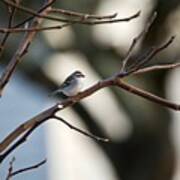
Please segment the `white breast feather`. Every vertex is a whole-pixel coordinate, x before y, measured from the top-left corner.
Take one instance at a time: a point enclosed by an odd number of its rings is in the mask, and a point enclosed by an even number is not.
[[[81,82],[85,79],[83,78],[79,78],[77,79],[76,79],[72,82],[70,86],[65,87],[62,91],[66,96],[73,96],[79,93],[81,90],[83,86],[83,82]]]

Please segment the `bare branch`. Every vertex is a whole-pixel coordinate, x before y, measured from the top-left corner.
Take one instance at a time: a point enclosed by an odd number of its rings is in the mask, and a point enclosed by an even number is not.
[[[96,135],[88,133],[89,132],[85,132],[85,131],[78,128],[74,126],[62,118],[58,116],[54,116],[55,119],[57,119],[66,125],[73,130],[74,130],[80,133],[81,134],[82,134],[93,139],[97,141],[108,142],[109,142],[109,139],[96,136]]]
[[[31,119],[27,121],[21,125],[6,137],[0,144],[0,152],[6,150],[0,157],[0,162],[1,162],[14,150],[20,145],[24,142],[25,142],[28,136],[41,124],[47,120],[54,117],[56,112],[66,108],[73,105],[83,99],[91,95],[101,89],[106,87],[115,86],[125,90],[131,93],[139,96],[168,108],[175,110],[180,111],[180,105],[169,101],[165,99],[145,91],[133,86],[126,83],[121,80],[121,76],[120,74],[116,74],[104,80],[100,81],[82,92],[76,95],[77,96],[70,97],[62,102],[57,104],[49,109],[43,112]],[[25,132],[26,131],[27,131],[19,140],[8,149],[6,148]],[[67,124],[67,121],[66,124],[67,125],[72,128],[72,125]],[[80,131],[76,129],[79,133]],[[61,120],[63,123],[62,119]],[[81,132],[83,135],[82,131]]]
[[[14,27],[8,26],[8,28],[0,28],[0,33],[17,33],[21,32],[38,31],[53,30],[62,29],[64,27],[74,24],[72,23],[66,23],[62,25],[52,26],[45,27],[33,28],[17,28],[18,25],[19,27],[19,24]],[[53,9],[49,11],[49,13],[52,12],[61,12],[61,13],[66,15],[75,16],[79,18],[81,18],[81,20],[88,19],[100,19],[98,20],[105,19],[111,19],[116,17],[117,15],[117,13],[115,13],[110,15],[100,16],[88,14],[78,13],[71,11],[69,11],[61,9]],[[25,23],[24,21],[22,21],[24,22],[20,24],[21,25]],[[29,20],[30,19],[26,20],[26,22],[29,21]]]
[[[113,85],[113,80],[109,79],[96,83],[94,86],[92,86],[83,92],[78,94],[79,95],[70,98],[66,100],[59,104],[57,104],[54,106],[50,108],[31,119],[22,124],[18,127],[5,138],[0,144],[0,152],[1,154],[4,150],[5,151],[4,153],[0,155],[0,162],[1,162],[15,149],[21,144],[26,141],[27,138],[33,131],[35,129],[41,124],[52,117],[54,117],[54,114],[58,111],[63,109],[69,106],[71,106],[82,99],[92,94],[98,90],[104,87],[109,87],[107,86]],[[9,145],[13,143],[17,138],[21,136],[24,132],[26,132],[19,140],[8,149]]]
[[[38,126],[44,122],[43,120],[42,122],[38,123],[40,122],[35,122],[37,123],[33,126],[31,126],[27,132],[11,146],[2,154],[0,156],[0,163],[2,163],[5,158],[18,147],[26,141],[27,137],[29,137],[32,133]],[[16,136],[16,138],[14,140],[18,138],[18,136]],[[16,131],[13,132],[16,133]]]
[[[14,177],[15,176],[26,172],[32,170],[36,169],[40,167],[46,163],[47,161],[45,158],[44,160],[34,165],[24,168],[17,170],[13,172],[11,172],[10,177]]]
[[[133,74],[137,75],[135,74],[140,74],[147,73],[153,71],[163,70],[172,69],[180,67],[180,63],[176,63],[172,64],[168,64],[158,65],[154,65],[149,67],[143,68],[138,70],[133,73]]]
[[[123,60],[122,65],[121,71],[123,72],[126,71],[126,66],[133,52],[133,51],[137,44],[140,40],[142,38],[146,35],[149,30],[149,29],[157,16],[157,12],[154,12],[154,13],[145,27],[142,31],[143,32],[140,32],[138,36],[134,38],[125,57]]]
[[[160,97],[148,92],[131,85],[126,83],[119,79],[118,81],[117,79],[116,86],[117,86],[131,93],[139,96],[156,103],[168,108],[178,111],[180,111],[180,104],[176,104],[172,102]]]
[[[39,29],[39,25],[41,24],[42,18],[48,18],[52,20],[59,19],[57,20],[61,20],[59,18],[55,18],[47,15],[49,12],[51,8],[49,7],[52,3],[52,1],[48,2],[49,6],[45,5],[46,9],[43,8],[43,11],[40,13],[35,12],[35,11],[28,8],[24,7],[19,4],[13,3],[12,1],[6,0],[4,0],[2,1],[8,5],[23,11],[27,13],[29,13],[39,18],[35,18],[33,22],[31,23],[31,27],[29,28],[25,28],[27,32],[24,38],[20,44],[16,52],[13,56],[9,63],[5,69],[0,79],[0,97],[2,94],[2,92],[16,68],[17,66],[21,61],[23,56],[27,53],[28,49],[28,48],[37,32],[43,29]],[[62,29],[60,28],[70,25],[68,23],[76,23],[87,24],[91,25],[98,24],[111,23],[123,21],[128,21],[137,17],[140,15],[140,12],[139,12],[134,15],[127,18],[121,19],[114,19],[99,21],[87,21],[82,19],[80,20],[66,20],[62,22],[69,22],[66,24],[56,27],[56,29],[58,28]],[[55,27],[50,27],[43,30],[52,29]],[[22,29],[17,29],[13,31],[22,31]],[[4,28],[4,31],[8,32],[6,28],[6,31]]]
[[[10,162],[9,161],[9,166],[8,173],[6,179],[6,180],[10,180],[11,179],[11,175],[13,171],[13,165],[15,161],[15,157],[14,156]]]
[[[27,28],[0,28],[0,33],[16,33],[27,32],[31,32],[35,31],[36,32],[50,30],[56,30],[61,29],[68,26],[72,25],[72,23],[63,23],[65,24],[54,26],[43,27]]]
[[[9,63],[5,69],[0,79],[0,97],[2,94],[2,92],[16,68],[19,63],[20,63],[22,58],[26,53],[28,49],[28,48],[31,43],[37,32],[35,32],[37,31],[27,32],[20,44],[16,51],[16,52],[13,56]],[[42,20],[41,18],[35,18],[31,25],[31,27],[35,28],[37,27],[41,24]],[[48,5],[47,8],[43,11],[40,13],[43,15],[45,15],[50,7]],[[14,4],[17,5],[13,7],[16,7],[18,10],[18,5]],[[51,0],[48,4],[50,5],[51,4]]]
[[[169,40],[165,43],[159,47],[152,47],[146,55],[142,59],[138,60],[136,64],[132,65],[135,67],[130,68],[129,74],[130,74],[138,70],[147,63],[151,61],[150,60],[160,52],[167,48],[174,40],[175,38],[175,36],[171,36]]]
[[[27,121],[19,126],[3,140],[0,144],[0,153],[1,153],[9,147],[9,145],[13,142],[24,133],[25,133],[26,131],[28,135],[30,133],[32,132],[27,132],[30,128],[31,129],[35,127],[39,124],[40,124],[46,120],[50,118],[59,110],[58,105],[56,105],[52,107],[48,109],[48,110],[41,113],[35,117]],[[26,140],[27,135],[25,134],[24,134],[23,139]],[[7,153],[6,151],[5,155]]]
[[[17,128],[4,139],[0,144],[0,152],[6,150],[5,152],[0,155],[0,163],[13,151],[23,143],[26,141],[27,137],[29,137],[35,129],[41,125],[43,123],[51,118],[55,117],[54,118],[59,120],[68,126],[72,129],[76,130],[78,132],[94,139],[98,141],[108,142],[109,141],[108,139],[99,137],[88,133],[72,125],[66,121],[61,118],[54,115],[57,111],[62,109],[66,107],[75,103],[75,99],[73,100],[68,99],[64,104],[65,105],[58,104],[54,106],[46,111],[45,111],[33,118],[27,121],[21,125]],[[17,139],[20,135],[24,133],[25,131],[25,134],[21,137],[11,146],[7,149],[8,146]],[[61,106],[61,108],[58,107]]]
[[[74,18],[74,20],[66,19],[61,18],[48,15],[44,15],[36,13],[37,12],[33,10],[23,6],[18,6],[14,3],[8,0],[3,0],[3,2],[11,6],[15,7],[20,10],[25,12],[26,13],[33,15],[37,17],[46,19],[60,22],[70,23],[74,23],[74,24],[76,23],[89,25],[104,24],[114,23],[123,22],[129,21],[135,18],[139,17],[140,13],[140,11],[139,11],[135,14],[129,17],[120,19],[101,20],[95,20],[91,21],[84,19],[75,20]]]
[[[32,16],[31,16],[27,18],[21,22],[14,26],[12,27],[15,28],[16,28],[20,27],[28,22],[29,22],[35,18],[33,14]],[[36,13],[41,13],[42,12],[53,4],[56,0],[51,0],[51,1],[41,7]],[[52,9],[47,10],[49,11]]]
[[[61,9],[53,8],[48,12],[52,13],[56,13],[67,16],[74,17],[82,19],[95,19],[99,20],[106,19],[111,19],[116,17],[117,15],[117,13],[115,13],[108,15],[100,15],[86,14],[73,11]]]
[[[5,47],[5,44],[10,34],[10,32],[6,32],[0,44],[0,57],[1,57]],[[8,29],[12,29],[11,28],[13,24],[13,20],[15,16],[16,8],[14,7],[12,7],[10,11],[9,21],[8,22]]]
[[[1,162],[13,151],[23,143],[24,143],[29,135],[41,124],[47,120],[53,117],[56,112],[74,104],[79,101],[79,100],[88,96],[100,89],[114,84],[112,80],[105,80],[95,84],[95,85],[89,88],[85,91],[81,93],[76,96],[70,98],[64,101],[63,102],[52,107],[43,112],[31,119],[22,124],[18,127],[3,140],[0,144],[0,152],[1,154],[4,150],[5,151],[4,153],[0,155],[0,162]],[[10,147],[9,146],[9,145],[13,143],[17,138],[21,136],[24,132],[26,132],[21,138]],[[7,149],[8,147],[10,148],[8,149]]]
[[[169,101],[165,99],[150,93],[128,84],[122,81],[122,78],[128,75],[133,74],[140,72],[142,65],[150,61],[153,57],[171,44],[174,38],[175,37],[171,37],[169,41],[159,47],[153,48],[150,52],[143,57],[139,63],[134,65],[131,70],[129,74],[126,74],[122,71],[116,73],[110,77],[98,82],[85,90],[76,95],[65,100],[44,111],[33,118],[25,122],[18,127],[5,138],[0,144],[0,162],[2,162],[6,157],[23,143],[25,142],[27,138],[31,135],[33,131],[43,123],[52,118],[56,118],[65,124],[72,129],[80,133],[97,140],[103,141],[107,141],[107,139],[101,138],[90,134],[70,124],[66,121],[59,117],[55,116],[56,112],[66,108],[73,105],[83,99],[91,95],[101,89],[107,87],[113,86],[118,87],[131,93],[139,96],[168,108],[175,110],[180,111],[180,105]],[[4,76],[2,76],[0,83],[0,88],[1,92],[9,80],[10,77],[15,69],[16,65],[19,63],[21,58],[24,54],[36,33],[34,32],[28,32],[11,61],[6,70]],[[42,18],[34,20],[31,28],[38,28]],[[133,47],[136,42],[134,42],[131,46],[129,51],[127,55],[127,59],[130,57]],[[147,32],[151,23],[151,21],[142,33],[143,34]],[[47,9],[40,13],[43,16],[47,14]],[[136,37],[134,41],[137,41],[142,36],[141,34]],[[152,22],[155,17],[155,14],[152,19]],[[147,72],[147,70],[143,72]],[[153,68],[150,69],[153,70]]]

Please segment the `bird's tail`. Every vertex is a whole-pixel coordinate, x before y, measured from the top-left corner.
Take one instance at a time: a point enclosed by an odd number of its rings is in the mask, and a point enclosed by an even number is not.
[[[60,91],[59,89],[54,91],[47,96],[52,97],[53,97],[60,93],[61,93],[61,89]]]

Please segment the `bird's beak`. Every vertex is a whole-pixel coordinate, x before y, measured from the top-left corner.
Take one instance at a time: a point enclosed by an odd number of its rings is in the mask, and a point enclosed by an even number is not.
[[[81,73],[81,77],[83,77],[84,79],[85,75]]]

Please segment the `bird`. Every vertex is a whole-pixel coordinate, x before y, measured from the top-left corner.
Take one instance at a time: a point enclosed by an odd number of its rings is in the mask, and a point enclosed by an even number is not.
[[[49,96],[61,95],[65,97],[69,97],[77,95],[81,90],[83,86],[83,80],[85,77],[85,76],[81,71],[77,70],[75,71],[69,75],[59,87],[59,88],[50,94]]]

